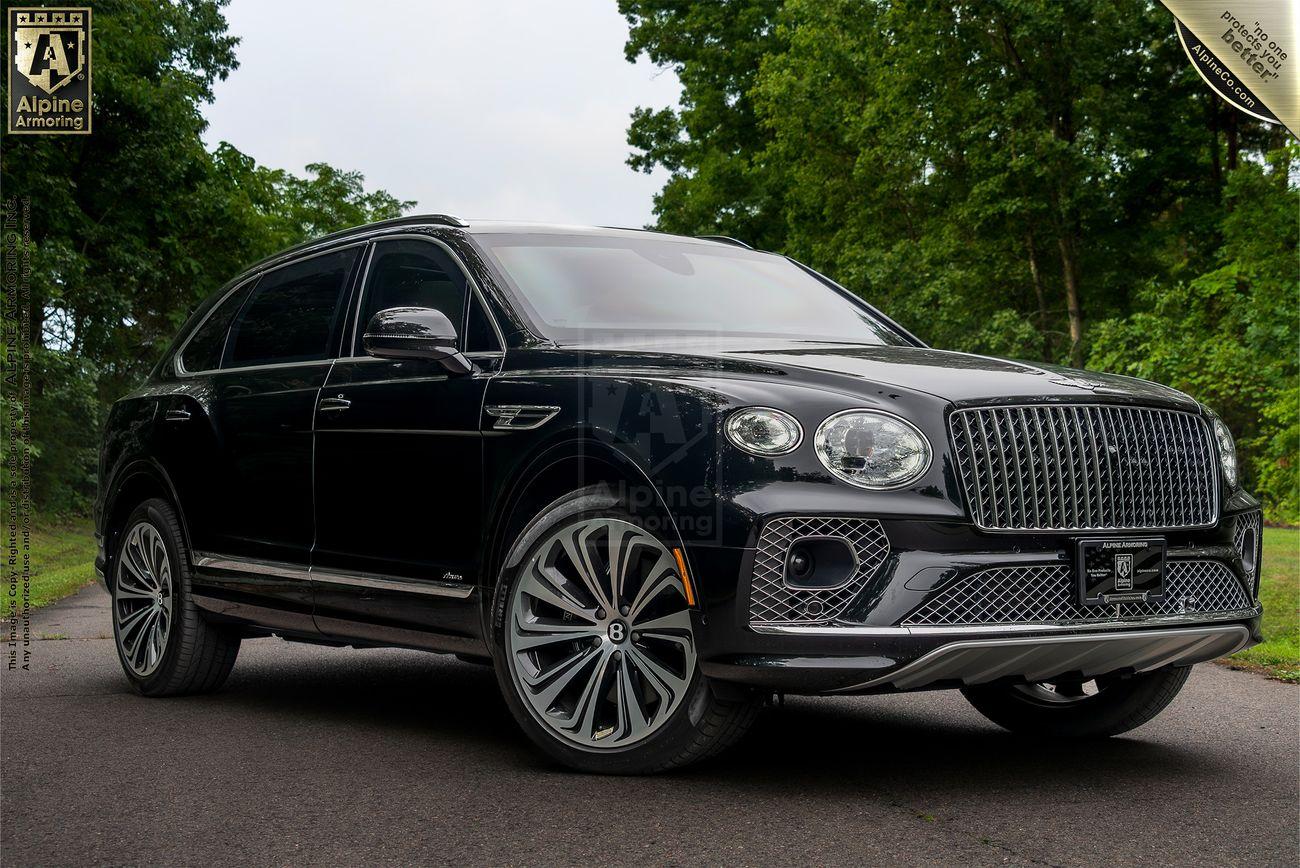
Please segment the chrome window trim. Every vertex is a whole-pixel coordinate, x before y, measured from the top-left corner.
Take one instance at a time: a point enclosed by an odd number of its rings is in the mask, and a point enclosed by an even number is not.
[[[404,232],[370,237],[366,241],[370,246],[358,291],[357,304],[353,313],[350,354],[339,359],[372,358],[363,349],[359,350],[360,327],[359,322],[360,312],[366,299],[368,287],[367,283],[374,256],[374,248],[377,244],[391,240],[417,240],[433,244],[444,251],[460,271],[470,289],[471,293],[478,302],[490,324],[499,344],[500,350],[478,351],[463,354],[469,357],[490,353],[504,354],[507,346],[504,335],[493,313],[486,302],[485,294],[460,256],[450,245],[438,238],[426,234]],[[469,310],[467,305],[466,312],[467,319]]]
[[[190,377],[213,374],[228,371],[249,371],[321,364],[332,364],[333,358],[318,359],[305,361],[224,367],[194,371],[185,370],[183,363],[183,354],[193,336],[216,310],[234,293],[251,281],[260,279],[270,273],[324,255],[367,245],[368,240],[360,240],[351,243],[328,247],[306,255],[293,257],[283,262],[256,272],[238,284],[229,292],[206,314],[201,322],[188,336],[174,355],[177,377]],[[229,328],[227,334],[227,342],[229,337]]]
[[[187,372],[185,376],[190,377],[204,375],[217,375],[229,372],[254,372],[258,371],[318,366],[328,366],[334,363],[333,359],[279,363],[272,363],[231,368],[211,369],[194,373]]]
[[[423,595],[465,599],[472,595],[474,586],[440,581],[427,581],[367,573],[343,573],[310,567],[306,568],[289,563],[195,551],[193,558],[194,567],[270,576],[298,581],[317,582],[355,587],[361,587]]]
[[[219,371],[219,368],[191,372],[185,368],[183,360],[184,353],[193,338],[213,315],[236,293],[248,285],[258,280],[263,272],[259,271],[236,283],[214,304],[195,327],[187,336],[173,355],[175,369],[178,376],[192,376]],[[222,358],[224,356],[225,344],[223,340]],[[229,327],[225,333],[228,341]]]

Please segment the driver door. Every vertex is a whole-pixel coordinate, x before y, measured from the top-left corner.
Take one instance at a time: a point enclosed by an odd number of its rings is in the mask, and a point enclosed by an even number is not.
[[[441,310],[458,329],[462,351],[473,299],[470,284],[446,249],[432,240],[412,237],[375,242],[372,248],[351,341],[329,372],[315,411],[315,472],[316,538],[311,561],[316,621],[323,633],[350,638],[394,639],[393,630],[434,631],[473,637],[478,632],[476,607],[465,603],[475,587],[481,534],[482,436],[479,427],[484,390],[499,357],[473,353],[479,362],[472,374],[454,375],[436,361],[379,359],[363,354],[360,337],[373,314],[392,307],[425,307]]]

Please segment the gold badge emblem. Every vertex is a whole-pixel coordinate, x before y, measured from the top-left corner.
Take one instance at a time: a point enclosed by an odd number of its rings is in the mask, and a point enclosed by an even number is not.
[[[8,133],[90,133],[91,10],[87,8],[44,8],[10,8],[8,17],[11,65],[8,71],[9,93]]]

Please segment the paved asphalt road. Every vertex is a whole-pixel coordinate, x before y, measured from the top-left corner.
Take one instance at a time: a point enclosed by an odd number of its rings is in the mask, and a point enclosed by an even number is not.
[[[151,701],[129,693],[108,638],[107,597],[93,588],[36,615],[34,634],[67,636],[33,643],[31,672],[0,673],[3,731],[0,777],[0,856],[5,866],[76,864],[322,864],[763,863],[810,864],[1295,865],[1297,857],[1298,688],[1212,665],[1198,666],[1186,689],[1165,714],[1133,734],[1087,748],[1017,740],[982,720],[955,692],[832,700],[796,699],[766,713],[738,748],[704,766],[656,778],[611,778],[565,773],[534,754],[508,717],[489,670],[418,652],[321,649],[269,639],[246,642],[226,689],[208,697]]]

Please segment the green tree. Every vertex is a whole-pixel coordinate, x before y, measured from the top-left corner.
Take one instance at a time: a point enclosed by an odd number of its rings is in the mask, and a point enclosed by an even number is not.
[[[94,458],[102,409],[147,372],[194,306],[249,262],[310,235],[395,215],[411,205],[382,192],[365,192],[362,175],[313,163],[306,178],[263,167],[225,143],[210,153],[200,139],[206,125],[200,109],[212,96],[212,86],[236,67],[237,38],[229,34],[222,10],[227,0],[108,0],[94,3],[94,132],[87,136],[8,136],[0,160],[7,196],[31,201],[32,252],[30,327],[36,345],[31,384],[31,414],[37,458],[33,465],[34,492],[42,508],[60,511],[84,509],[93,490]]]
[[[1300,210],[1300,193],[1287,180],[1300,161],[1300,146],[1272,152],[1266,164],[1247,163],[1229,174],[1224,193],[1228,208],[1221,220],[1222,243],[1213,267],[1186,280],[1149,281],[1138,293],[1133,314],[1099,323],[1090,365],[1164,382],[1200,397],[1223,418],[1238,440],[1244,478],[1264,499],[1274,517],[1292,523],[1300,522],[1296,468],[1300,447],[1300,360],[1296,359],[1300,338],[1300,293],[1296,272],[1300,241],[1296,218]]]
[[[1291,170],[1263,167],[1290,139],[1281,128],[1249,120],[1206,89],[1180,49],[1169,12],[1148,0],[927,0],[907,4],[853,0],[734,0],[713,4],[623,1],[620,6],[632,26],[626,52],[678,70],[684,86],[678,108],[634,114],[628,136],[636,168],[664,167],[671,175],[655,204],[659,227],[685,233],[721,232],[789,253],[833,275],[939,347],[1136,371],[1179,383],[1216,406],[1238,430],[1251,467],[1274,431],[1266,413],[1295,382],[1295,367],[1271,361],[1296,356],[1294,245],[1255,224],[1276,218],[1244,189],[1267,185],[1295,221]],[[1248,309],[1252,338],[1228,349],[1206,348],[1206,367],[1257,372],[1256,381],[1181,380],[1204,344],[1190,339],[1204,319],[1220,333]],[[1196,301],[1231,283],[1233,312],[1226,320]],[[1182,345],[1140,340],[1155,316]],[[1177,349],[1178,365],[1157,361]]]
[[[714,232],[744,238],[754,243],[775,243],[781,239],[779,191],[765,187],[755,162],[768,135],[756,116],[752,93],[760,61],[774,46],[773,20],[780,7],[778,0],[750,0],[702,3],[691,0],[620,0],[619,8],[631,26],[625,54],[630,62],[644,52],[653,62],[675,71],[683,90],[679,109],[638,109],[633,116],[628,140],[637,151],[629,160],[629,166],[647,173],[659,165],[670,171],[670,178],[655,200],[660,229],[688,233]]]

